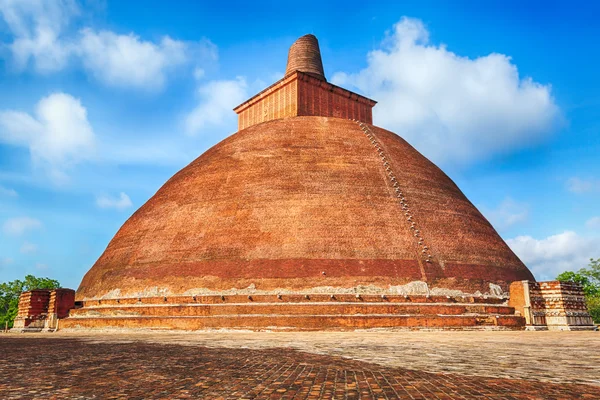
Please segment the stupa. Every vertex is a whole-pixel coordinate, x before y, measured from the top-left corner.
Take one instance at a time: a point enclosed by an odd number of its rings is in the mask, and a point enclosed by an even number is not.
[[[284,77],[234,109],[238,116],[239,131],[214,146],[177,173],[122,226],[104,252],[83,279],[76,295],[79,305],[64,322],[64,326],[180,328],[329,329],[391,327],[522,327],[523,321],[505,301],[510,282],[536,279],[489,223],[446,174],[398,135],[372,124],[372,109],[377,102],[326,81],[317,38],[307,34],[291,45]]]

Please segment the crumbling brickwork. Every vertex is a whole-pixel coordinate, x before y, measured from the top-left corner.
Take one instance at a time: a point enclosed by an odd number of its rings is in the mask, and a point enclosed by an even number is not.
[[[22,293],[19,300],[18,313],[13,326],[13,330],[41,330],[44,326],[45,321],[47,314],[50,295],[50,290],[40,289],[38,290],[33,290]]]
[[[70,309],[74,308],[75,291],[71,289],[61,289],[36,289],[22,293],[19,300],[18,313],[14,323],[13,330],[18,331],[28,331],[55,330],[59,319],[68,317]]]
[[[58,329],[58,321],[69,316],[69,311],[74,307],[75,295],[75,291],[71,289],[61,289],[63,288],[50,291],[50,296],[48,305],[47,316],[45,321],[44,330],[51,331]]]
[[[569,282],[552,281],[548,282],[518,281],[512,283],[510,287],[510,298],[509,305],[525,317],[527,325],[530,329],[569,330],[581,330],[596,329],[587,308],[584,295],[581,285]]]

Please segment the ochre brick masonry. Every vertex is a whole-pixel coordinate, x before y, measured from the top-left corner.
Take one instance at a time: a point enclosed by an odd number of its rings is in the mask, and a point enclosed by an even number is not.
[[[357,120],[366,123],[372,124],[372,108],[377,102],[317,78],[312,75],[299,71],[295,71],[290,74],[252,98],[234,109],[238,116],[238,129],[242,130],[250,126],[276,119],[300,116],[323,116]]]
[[[290,47],[289,51],[285,76],[287,76],[297,71],[301,71],[322,80],[325,80],[325,76],[317,38],[313,35],[309,34],[301,37]]]
[[[515,308],[518,314],[525,317],[527,329],[540,330],[595,330],[596,328],[588,311],[582,286],[576,283],[555,281],[546,282],[518,281],[512,283],[510,287],[510,298],[509,305]]]
[[[42,330],[51,331],[58,329],[58,320],[68,317],[70,311],[74,306],[75,290],[61,288],[52,290],[46,289],[38,289],[25,292],[22,293],[19,300],[18,313],[13,326],[13,331],[38,331]]]
[[[506,299],[490,297],[400,295],[355,295],[343,294],[333,295],[314,294],[310,295],[256,295],[190,296],[84,300],[83,307],[71,310],[70,317],[61,322],[61,328],[144,328],[190,330],[217,328],[268,330],[349,330],[375,328],[433,329],[489,329],[498,330],[521,329],[525,321],[523,317],[515,315],[514,308],[503,305]]]
[[[18,313],[15,319],[14,324],[12,329],[16,331],[23,330],[39,330],[43,329],[48,309],[50,294],[50,290],[40,289],[23,292],[20,297],[18,307]]]

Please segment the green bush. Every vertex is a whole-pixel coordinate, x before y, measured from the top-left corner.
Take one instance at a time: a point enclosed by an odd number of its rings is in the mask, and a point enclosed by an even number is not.
[[[586,298],[586,302],[591,316],[595,323],[600,323],[600,258],[595,260],[591,258],[588,268],[582,268],[576,272],[568,271],[559,274],[556,279],[565,282],[575,282],[581,284]]]
[[[23,281],[19,280],[15,280],[10,282],[0,284],[0,329],[4,329],[8,321],[8,327],[12,328],[14,320],[18,311],[18,305],[20,294],[25,291],[36,289],[53,289],[61,287],[58,281],[48,278],[39,278],[32,275],[27,275]]]

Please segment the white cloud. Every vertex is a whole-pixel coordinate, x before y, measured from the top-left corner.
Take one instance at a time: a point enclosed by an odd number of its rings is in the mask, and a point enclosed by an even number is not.
[[[0,14],[14,36],[14,40],[8,46],[13,56],[14,65],[18,69],[24,69],[32,60],[34,68],[39,72],[47,73],[63,69],[67,64],[70,53],[70,45],[62,40],[61,36],[64,30],[69,24],[70,19],[79,13],[79,8],[74,0],[58,0],[54,1],[40,0],[0,0]]]
[[[429,43],[429,33],[420,20],[403,17],[394,27],[380,48],[368,53],[368,67],[355,74],[336,73],[331,80],[336,84],[353,86],[380,103],[374,108],[374,122],[399,134],[436,162],[467,163],[534,143],[546,137],[560,119],[559,110],[552,97],[550,86],[537,83],[530,78],[520,78],[516,67],[508,56],[495,53],[473,59],[460,56],[447,50],[445,45],[436,46]]]
[[[205,70],[201,68],[198,67],[194,69],[194,74],[193,72],[194,79],[199,80],[201,80],[205,75]]]
[[[96,202],[97,206],[104,209],[108,208],[112,208],[118,210],[123,210],[132,206],[132,203],[128,195],[123,192],[121,192],[119,197],[117,198],[112,197],[104,195],[96,197]]]
[[[40,221],[34,218],[28,217],[16,217],[18,218],[7,219],[3,225],[3,232],[8,235],[13,236],[20,236],[29,231],[41,229],[43,225]]]
[[[99,80],[107,84],[115,86],[127,86],[143,88],[161,88],[165,81],[165,73],[169,68],[183,64],[187,61],[186,51],[188,46],[183,42],[174,40],[166,36],[157,44],[142,40],[133,34],[125,35],[118,35],[109,31],[94,32],[90,29],[84,29],[81,33],[81,40],[77,51],[80,55],[84,66],[94,76]]]
[[[511,248],[528,267],[538,279],[545,280],[549,280],[553,279],[560,273],[568,270],[575,271],[588,265],[590,258],[596,258],[600,257],[600,237],[583,237],[571,231],[565,231],[565,232],[542,239],[536,239],[530,236],[519,236],[512,239],[508,239],[507,243]]]
[[[15,198],[18,197],[18,194],[14,189],[6,188],[0,185],[0,197],[11,197]]]
[[[36,252],[38,248],[37,245],[34,244],[26,241],[26,242],[23,243],[20,249],[20,252],[24,254],[31,254]]]
[[[586,226],[589,228],[600,228],[600,216],[595,216],[586,221]]]
[[[496,209],[486,209],[485,207],[481,207],[481,211],[496,228],[502,230],[510,227],[526,220],[529,214],[529,208],[527,204],[517,202],[508,197],[503,200]]]
[[[567,190],[573,193],[580,194],[591,192],[600,191],[600,180],[590,179],[584,179],[577,177],[572,177],[567,180],[566,187],[567,185]]]
[[[214,62],[217,58],[216,46],[206,39],[196,42],[186,42],[172,39],[164,35],[158,42],[146,41],[133,33],[119,34],[106,30],[96,31],[88,27],[77,32],[68,28],[71,22],[80,12],[77,2],[73,0],[0,0],[0,12],[14,38],[13,42],[8,44],[16,69],[23,70],[32,63],[35,70],[42,73],[56,72],[66,67],[71,59],[78,60],[90,74],[107,85],[148,89],[160,89],[165,83],[166,73],[174,67],[185,64],[192,60],[196,63]]]
[[[74,165],[93,156],[96,140],[92,128],[87,119],[87,109],[81,105],[80,100],[64,93],[55,93],[43,98],[37,104],[35,117],[20,111],[9,110],[0,112],[0,140],[6,143],[28,147],[34,164],[45,168],[52,179],[57,183],[63,183],[68,179],[66,171]]]
[[[185,130],[190,135],[195,135],[207,128],[221,125],[229,121],[235,120],[232,109],[247,99],[248,86],[245,79],[238,76],[235,80],[221,80],[211,81],[199,87],[197,92],[201,102],[186,116],[185,123]]]

